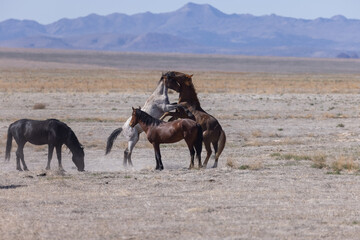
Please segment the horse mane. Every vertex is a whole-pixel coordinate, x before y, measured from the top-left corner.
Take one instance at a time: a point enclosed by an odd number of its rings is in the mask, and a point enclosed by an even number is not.
[[[70,131],[70,139],[71,143],[73,143],[81,148],[82,148],[82,144],[81,144],[73,131],[70,127],[68,127]]]
[[[48,119],[49,121],[53,121],[57,123],[58,125],[62,125],[67,131],[67,137],[68,141],[65,142],[66,145],[72,152],[76,149],[73,147],[79,148],[83,148],[82,144],[80,143],[73,130],[66,124],[57,119]]]
[[[136,109],[135,113],[137,118],[142,121],[145,125],[150,126],[148,125],[153,125],[157,126],[163,122],[163,121],[160,120],[153,117],[145,112],[140,110],[141,109]]]

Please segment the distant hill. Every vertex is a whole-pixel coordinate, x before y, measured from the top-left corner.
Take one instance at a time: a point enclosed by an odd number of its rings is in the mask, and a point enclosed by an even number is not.
[[[356,56],[360,55],[360,20],[348,19],[342,16],[335,16],[329,19],[321,18],[310,20],[283,17],[275,15],[257,16],[246,14],[226,14],[207,4],[200,5],[189,3],[178,10],[166,13],[154,14],[149,12],[132,15],[116,13],[105,16],[101,16],[94,14],[74,19],[63,19],[47,25],[42,25],[34,21],[26,20],[22,21],[12,19],[0,22],[0,46],[7,47],[78,49],[110,50],[115,51],[163,52],[233,54],[308,57],[340,57],[349,52]]]

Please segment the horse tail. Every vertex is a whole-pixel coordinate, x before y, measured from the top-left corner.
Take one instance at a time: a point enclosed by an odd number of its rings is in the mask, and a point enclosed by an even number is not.
[[[12,140],[13,136],[11,130],[11,124],[8,129],[7,139],[6,148],[5,160],[10,160],[10,156],[12,145]]]
[[[197,124],[197,128],[198,132],[197,131],[197,136],[195,144],[195,148],[197,152],[197,153],[201,153],[202,149],[203,136],[203,132],[202,128],[200,124]]]
[[[222,152],[225,146],[226,141],[226,137],[225,133],[223,129],[221,129],[221,130],[218,142],[219,146],[218,144],[218,150],[216,154],[215,158],[218,159]]]
[[[108,138],[107,140],[106,151],[105,155],[107,155],[111,151],[113,144],[115,140],[121,132],[122,130],[121,126],[120,128],[114,130]]]

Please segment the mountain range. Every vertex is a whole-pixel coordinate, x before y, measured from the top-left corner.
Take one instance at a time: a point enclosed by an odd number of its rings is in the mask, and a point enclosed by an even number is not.
[[[115,13],[105,16],[93,14],[75,19],[61,19],[51,24],[43,25],[35,21],[10,19],[0,23],[0,47],[84,49],[115,51],[156,52],[171,52],[225,54],[235,54],[265,56],[323,57],[342,57],[357,58],[360,51],[360,20],[346,18],[340,15],[329,18],[319,18],[312,20],[283,17],[275,15],[255,16],[248,14],[226,14],[207,4],[199,4],[189,3],[174,12],[154,14],[149,12],[130,15]]]

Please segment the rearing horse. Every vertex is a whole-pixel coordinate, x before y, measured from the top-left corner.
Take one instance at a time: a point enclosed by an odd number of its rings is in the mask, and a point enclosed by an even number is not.
[[[183,107],[178,108],[178,112],[169,112],[163,115],[160,119],[164,119],[167,116],[172,116],[172,119],[180,118],[184,118],[194,117],[197,123],[200,124],[203,130],[203,140],[207,153],[206,159],[203,164],[205,168],[212,153],[211,146],[212,143],[215,153],[215,160],[213,168],[216,168],[218,164],[218,159],[223,150],[225,146],[226,141],[226,137],[225,133],[216,118],[209,114],[201,108],[200,103],[197,96],[196,91],[192,82],[192,75],[188,75],[180,72],[171,71],[171,72],[164,73],[162,77],[165,81],[167,87],[174,90],[179,93],[179,99],[178,103]],[[191,114],[187,113],[188,110]]]
[[[168,96],[168,89],[164,82],[163,78],[161,78],[155,90],[147,100],[142,108],[143,112],[144,111],[153,117],[158,119],[166,112],[171,111],[177,108],[178,104],[170,104]],[[110,153],[114,142],[118,135],[122,132],[128,142],[128,145],[124,152],[123,164],[126,168],[128,162],[131,167],[132,165],[131,156],[133,149],[137,143],[139,139],[139,135],[144,131],[138,124],[133,128],[129,126],[130,121],[132,117],[129,117],[122,127],[114,130],[108,138],[107,143],[106,150],[106,154]]]

